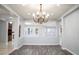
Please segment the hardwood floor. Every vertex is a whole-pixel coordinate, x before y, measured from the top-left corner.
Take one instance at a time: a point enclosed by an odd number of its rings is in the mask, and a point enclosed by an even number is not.
[[[12,41],[9,41],[8,46],[7,48],[0,48],[0,55],[8,55],[13,49],[12,45]]]
[[[12,55],[72,55],[72,54],[65,50],[62,50],[60,45],[25,45],[23,46],[19,49],[14,51],[11,53],[9,54]]]

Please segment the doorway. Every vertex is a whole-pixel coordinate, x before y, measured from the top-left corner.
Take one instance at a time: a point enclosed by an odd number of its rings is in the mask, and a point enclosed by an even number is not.
[[[11,34],[13,33],[12,28],[13,24],[14,23],[10,22],[8,24],[8,48],[11,49],[12,49],[13,45],[12,44],[13,35]]]
[[[8,25],[8,42],[11,41],[12,41],[12,23],[9,22]]]

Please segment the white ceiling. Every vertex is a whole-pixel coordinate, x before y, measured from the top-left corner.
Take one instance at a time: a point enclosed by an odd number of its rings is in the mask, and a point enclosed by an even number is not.
[[[32,20],[33,17],[32,14],[37,12],[38,10],[39,12],[39,4],[27,4],[23,6],[22,4],[8,4],[5,6],[8,6],[10,8],[22,17],[26,20],[28,20],[26,21]],[[71,8],[76,5],[72,4],[63,4],[59,6],[58,6],[55,4],[51,4],[45,5],[44,3],[43,7],[43,11],[47,12],[48,14],[49,12],[50,17],[49,15],[49,20],[56,20],[60,18],[58,17],[60,17]]]
[[[8,10],[2,5],[0,3],[0,20],[7,20],[11,17],[12,17],[16,16]]]

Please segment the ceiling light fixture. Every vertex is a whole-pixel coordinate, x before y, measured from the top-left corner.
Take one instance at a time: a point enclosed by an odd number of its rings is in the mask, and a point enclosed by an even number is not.
[[[33,18],[34,22],[35,22],[40,24],[45,23],[48,21],[49,13],[48,15],[45,11],[44,13],[42,9],[42,4],[40,4],[40,11],[36,12],[38,13],[33,13]]]
[[[12,22],[8,22],[11,24],[12,24]]]

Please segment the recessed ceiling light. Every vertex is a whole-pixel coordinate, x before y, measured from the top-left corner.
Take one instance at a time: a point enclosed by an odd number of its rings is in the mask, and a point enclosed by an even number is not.
[[[12,24],[12,22],[8,22],[11,24]]]

